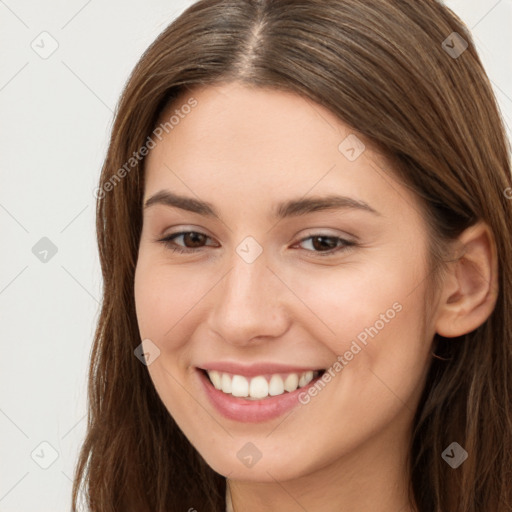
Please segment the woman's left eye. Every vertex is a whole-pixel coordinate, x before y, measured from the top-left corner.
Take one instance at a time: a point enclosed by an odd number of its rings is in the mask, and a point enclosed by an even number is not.
[[[323,247],[327,246],[327,250],[313,251],[318,253],[319,256],[329,256],[357,245],[355,242],[344,239],[340,237],[329,235],[316,234],[302,239],[299,243],[302,243],[306,241],[311,241],[310,245],[314,248]]]
[[[203,247],[201,244],[210,238],[206,234],[193,231],[188,231],[184,232],[179,232],[165,237],[157,241],[164,243],[163,244],[174,252],[185,253],[192,253]],[[310,246],[319,250],[307,251],[316,253],[320,256],[328,256],[338,252],[346,250],[350,247],[356,246],[356,243],[336,236],[317,234],[302,239],[297,243],[300,244],[310,240]],[[174,240],[183,237],[184,246],[176,244]],[[194,247],[186,247],[187,242]]]

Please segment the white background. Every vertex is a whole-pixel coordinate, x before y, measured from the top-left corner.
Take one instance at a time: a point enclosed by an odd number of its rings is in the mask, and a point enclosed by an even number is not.
[[[192,1],[162,0],[141,1],[99,0],[46,1],[0,0],[0,170],[1,174],[0,203],[1,246],[0,257],[0,300],[2,356],[0,360],[0,512],[50,512],[70,510],[71,480],[86,424],[86,383],[89,355],[100,302],[101,278],[95,238],[93,193],[105,153],[114,108],[131,69],[148,45]],[[444,2],[465,21],[473,35],[510,131],[512,124],[512,0],[456,0]],[[59,43],[56,52],[44,60],[30,47],[45,30]],[[59,251],[45,264],[32,253],[32,248],[42,237],[48,237]],[[37,464],[51,463],[54,449],[58,458],[45,470]],[[46,50],[52,41],[46,39]]]

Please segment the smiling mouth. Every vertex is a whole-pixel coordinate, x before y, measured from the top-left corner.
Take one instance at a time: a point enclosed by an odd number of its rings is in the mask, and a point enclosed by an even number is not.
[[[206,370],[198,368],[208,379],[215,388],[227,395],[248,400],[258,400],[270,398],[293,392],[310,384],[312,380],[322,376],[326,371],[325,369],[315,370],[310,370],[298,373],[294,372],[266,374],[253,377],[248,377],[231,373],[213,370]]]

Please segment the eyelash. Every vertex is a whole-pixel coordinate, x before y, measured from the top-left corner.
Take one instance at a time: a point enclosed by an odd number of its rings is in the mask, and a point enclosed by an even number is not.
[[[343,244],[341,247],[336,247],[327,251],[317,251],[307,250],[307,252],[312,252],[321,257],[332,256],[340,252],[344,252],[359,245],[355,242],[351,241],[336,236],[319,234],[313,234],[298,241],[299,244],[307,240],[314,238],[320,238],[335,239],[339,241]],[[177,245],[172,241],[177,237],[192,233],[204,236],[210,238],[204,233],[193,231],[181,231],[157,240],[162,243],[169,249],[174,252],[181,253],[194,253],[203,248],[204,247],[196,248],[185,248]]]

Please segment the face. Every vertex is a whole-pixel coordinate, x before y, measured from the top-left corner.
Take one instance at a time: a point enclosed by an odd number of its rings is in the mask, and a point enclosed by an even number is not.
[[[140,334],[150,358],[147,369],[161,400],[186,436],[213,469],[228,477],[269,482],[274,474],[284,480],[305,476],[347,458],[356,459],[370,444],[383,455],[390,439],[405,438],[424,384],[433,333],[428,323],[422,332],[425,293],[429,272],[427,264],[427,235],[417,199],[392,174],[382,158],[367,145],[362,147],[351,130],[326,109],[292,93],[250,88],[234,83],[199,89],[178,99],[162,121],[177,116],[147,156],[143,222],[135,279],[135,299]],[[312,370],[326,371],[310,381]]]

